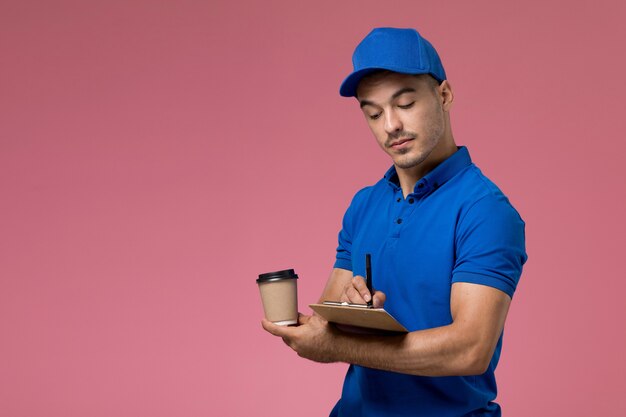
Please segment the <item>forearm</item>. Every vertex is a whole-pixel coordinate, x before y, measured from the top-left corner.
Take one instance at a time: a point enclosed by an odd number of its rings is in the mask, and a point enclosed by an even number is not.
[[[405,335],[393,336],[381,336],[359,335],[334,331],[332,343],[324,349],[324,357],[332,361],[341,361],[373,368],[417,375],[430,376],[469,375],[482,374],[488,366],[502,331],[511,300],[509,296],[500,290],[486,286],[468,283],[456,283],[452,285],[450,305],[452,323],[446,326],[412,332]],[[342,284],[349,282],[351,272],[335,269],[325,289],[323,297],[330,295],[335,296]]]
[[[383,336],[361,335],[339,332],[335,332],[336,339],[333,343],[334,359],[341,362],[345,362],[371,368],[423,376],[435,376],[470,375],[483,374],[494,351],[485,352],[484,346],[475,338],[465,334],[458,326],[451,325],[395,336]]]

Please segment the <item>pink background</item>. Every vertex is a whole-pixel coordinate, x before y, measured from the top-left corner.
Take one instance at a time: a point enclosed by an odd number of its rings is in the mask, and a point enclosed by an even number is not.
[[[339,396],[345,364],[320,365],[303,360],[260,328],[262,311],[254,278],[259,273],[293,266],[300,275],[300,310],[318,298],[332,264],[342,214],[356,190],[379,179],[390,162],[377,147],[354,102],[337,96],[339,83],[350,70],[350,56],[356,43],[374,26],[418,27],[438,48],[457,96],[452,118],[457,143],[469,146],[475,162],[503,189],[527,222],[528,261],[507,322],[503,357],[497,373],[505,416],[626,416],[625,314],[624,239],[626,233],[624,184],[625,10],[622,0],[501,2],[331,1],[4,1],[0,3],[0,410],[1,416],[325,416]]]

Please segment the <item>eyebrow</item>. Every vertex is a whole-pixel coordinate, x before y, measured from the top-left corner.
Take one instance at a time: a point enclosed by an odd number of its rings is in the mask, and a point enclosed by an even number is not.
[[[394,93],[391,97],[392,100],[397,98],[398,97],[403,94],[417,91],[413,88],[409,87],[406,87],[401,89]],[[360,101],[360,107],[362,108],[367,105],[372,105],[372,106],[376,105],[372,102],[367,100],[364,100]]]

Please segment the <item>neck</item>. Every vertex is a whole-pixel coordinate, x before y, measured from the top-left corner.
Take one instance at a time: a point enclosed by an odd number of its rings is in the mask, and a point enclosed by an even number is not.
[[[451,137],[450,140],[443,141],[429,154],[427,158],[418,165],[408,168],[401,168],[396,165],[396,170],[404,198],[413,192],[417,182],[441,163],[457,151],[457,147],[453,139]]]

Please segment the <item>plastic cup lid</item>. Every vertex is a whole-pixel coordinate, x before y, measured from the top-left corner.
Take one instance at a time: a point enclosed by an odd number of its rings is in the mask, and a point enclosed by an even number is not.
[[[298,275],[295,272],[293,268],[284,270],[260,274],[257,280],[256,279],[257,283],[282,280],[289,279],[298,279]]]

